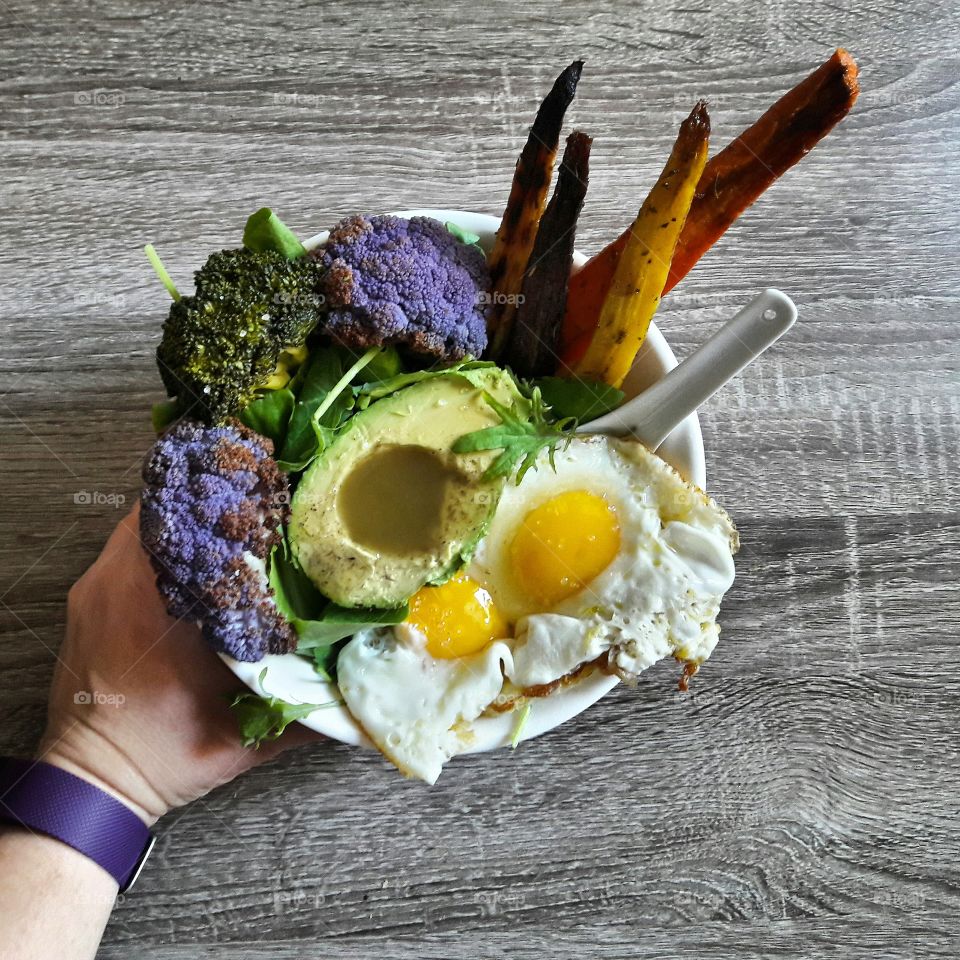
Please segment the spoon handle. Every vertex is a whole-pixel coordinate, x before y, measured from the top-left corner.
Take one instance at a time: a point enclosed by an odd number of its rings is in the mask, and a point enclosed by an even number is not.
[[[635,437],[655,451],[671,431],[685,418],[771,345],[794,324],[798,312],[790,298],[772,287],[764,291],[675,368],[645,391],[616,410],[581,427],[582,432]]]

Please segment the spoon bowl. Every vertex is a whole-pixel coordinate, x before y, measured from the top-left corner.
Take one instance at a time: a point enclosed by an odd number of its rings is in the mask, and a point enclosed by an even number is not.
[[[767,288],[681,363],[654,384],[613,411],[582,426],[580,432],[632,437],[639,440],[652,450],[657,450],[669,435],[681,422],[785,333],[796,320],[797,310],[790,298],[775,288]]]

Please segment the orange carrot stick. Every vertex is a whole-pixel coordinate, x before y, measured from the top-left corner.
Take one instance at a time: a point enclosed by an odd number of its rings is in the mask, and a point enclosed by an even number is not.
[[[774,104],[758,121],[707,163],[698,186],[696,196],[682,231],[663,293],[668,293],[746,209],[777,179],[806,154],[847,114],[858,96],[858,67],[849,53],[839,48],[832,57]],[[571,365],[581,357],[597,325],[601,307],[630,234],[630,227],[618,238],[597,254],[570,281],[566,314],[560,343],[562,360]]]

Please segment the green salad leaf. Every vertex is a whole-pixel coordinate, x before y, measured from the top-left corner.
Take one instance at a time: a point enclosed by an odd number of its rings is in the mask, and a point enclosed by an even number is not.
[[[301,621],[309,621],[321,618],[330,601],[319,592],[293,557],[286,534],[286,529],[281,529],[282,540],[271,552],[269,564],[269,584],[273,589],[276,606],[286,619],[295,625]]]
[[[359,379],[360,383],[364,385],[374,382],[387,380],[400,374],[403,370],[403,364],[398,350],[392,346],[383,346],[380,351],[361,372],[354,380],[355,385]]]
[[[336,683],[337,676],[336,669],[336,659],[340,645],[328,647],[313,647],[299,653],[299,655],[311,663],[316,674],[323,680],[331,684]]]
[[[319,673],[327,678],[331,677],[339,642],[363,629],[397,624],[405,620],[409,612],[407,604],[397,608],[345,608],[324,597],[309,580],[292,555],[284,532],[284,540],[271,552],[269,578],[277,607],[298,634],[297,652],[312,660]]]
[[[586,423],[607,413],[621,405],[625,396],[624,392],[618,388],[605,383],[574,378],[545,377],[533,381],[531,386],[540,390],[543,400],[556,418],[574,417],[579,423]]]
[[[469,357],[453,365],[441,368],[433,368],[400,373],[385,380],[367,382],[357,389],[360,399],[366,398],[367,403],[385,397],[411,385],[439,377],[456,374],[477,385],[480,380],[473,375],[475,371],[488,369],[497,365],[493,362],[476,360]]]
[[[305,718],[316,710],[337,705],[340,701],[330,701],[319,704],[308,703],[294,704],[268,694],[264,691],[265,695],[260,695],[250,692],[237,695],[230,704],[230,708],[237,720],[243,746],[258,748],[265,742],[278,739],[290,723]],[[264,667],[259,676],[259,683],[262,690],[267,671]]]
[[[524,730],[528,722],[532,708],[531,702],[527,702],[524,706],[513,729],[510,742],[512,749],[516,749],[520,742]]]
[[[459,438],[452,446],[453,452],[459,454],[500,449],[501,453],[484,472],[484,480],[509,477],[516,473],[516,484],[520,483],[527,471],[535,466],[538,455],[544,449],[548,450],[551,467],[555,468],[554,455],[560,444],[567,446],[572,439],[577,426],[577,419],[570,417],[554,421],[549,418],[549,409],[545,404],[538,388],[533,388],[528,404],[519,402],[510,407],[501,404],[488,393],[484,394],[486,401],[500,417],[501,424],[471,432]]]
[[[281,450],[285,442],[288,427],[296,402],[294,395],[287,387],[269,391],[258,397],[241,410],[238,416],[245,425],[273,441],[275,450]]]
[[[313,414],[313,418],[315,426],[323,424],[323,419],[326,414],[340,398],[347,396],[351,409],[354,401],[352,383],[359,375],[361,371],[379,355],[381,348],[376,346],[369,349],[359,357],[355,359],[354,363],[345,370],[340,378],[330,389],[325,399],[318,405]]]
[[[480,245],[480,236],[473,232],[466,230],[453,222],[447,221],[444,225],[448,232],[452,235],[459,241],[469,246],[475,246],[481,253],[485,253]]]
[[[468,360],[452,368],[404,373],[399,352],[393,347],[373,347],[361,354],[340,345],[316,346],[285,389],[292,394],[294,402],[281,443],[277,445],[277,461],[281,468],[290,472],[302,472],[329,444],[355,411],[366,408],[372,401],[411,384],[456,370],[469,379],[473,370],[492,365]],[[258,418],[272,416],[277,410],[266,408],[251,415]],[[280,409],[288,402],[286,397],[276,401]],[[273,427],[273,422],[268,419],[263,425]]]
[[[298,652],[318,647],[327,647],[364,629],[397,624],[403,622],[409,614],[408,605],[395,608],[345,608],[331,602],[324,611],[321,620],[300,621],[297,630],[299,639]]]
[[[175,398],[154,403],[151,409],[151,422],[154,430],[158,435],[179,419],[182,414],[181,408],[178,400]]]
[[[289,260],[296,259],[306,254],[306,249],[290,228],[286,226],[270,208],[263,207],[248,218],[243,234],[243,244],[250,250],[257,252],[273,251],[281,254]]]
[[[294,408],[289,418],[285,439],[277,457],[278,465],[286,471],[303,471],[327,445],[352,412],[355,399],[351,381],[361,369],[373,360],[380,348],[373,348],[359,357],[347,348],[327,346],[314,350],[298,371],[290,386],[295,398]]]
[[[152,244],[148,244],[144,246],[144,252],[158,277],[174,301],[181,300],[181,296]]]

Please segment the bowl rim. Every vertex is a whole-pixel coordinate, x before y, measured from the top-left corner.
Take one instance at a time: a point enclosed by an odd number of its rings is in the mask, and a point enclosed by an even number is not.
[[[344,744],[373,748],[372,743],[341,701],[335,699],[339,692],[335,686],[320,679],[306,660],[293,654],[269,655],[254,663],[239,662],[221,653],[221,658],[238,678],[256,693],[264,693],[296,703],[317,703],[323,706],[298,722],[309,728]],[[597,702],[619,682],[617,677],[594,672],[580,681],[533,702],[519,739],[525,741],[542,735],[573,718]],[[657,452],[702,489],[706,482],[705,456],[699,419],[694,411],[671,434]],[[481,236],[481,244],[489,248],[501,218],[486,214],[442,208],[419,208],[392,213],[401,217],[428,216],[445,223],[450,222]],[[474,721],[475,740],[464,753],[486,752],[509,745],[513,739],[517,721],[512,710]],[[636,360],[634,370],[656,368],[646,385],[654,382],[678,364],[676,357],[655,323],[651,323],[644,345]],[[330,231],[322,231],[304,241],[305,248],[312,251],[326,242]],[[588,259],[577,251],[574,255],[573,272],[579,270]],[[259,679],[265,668],[266,672],[262,686]]]

